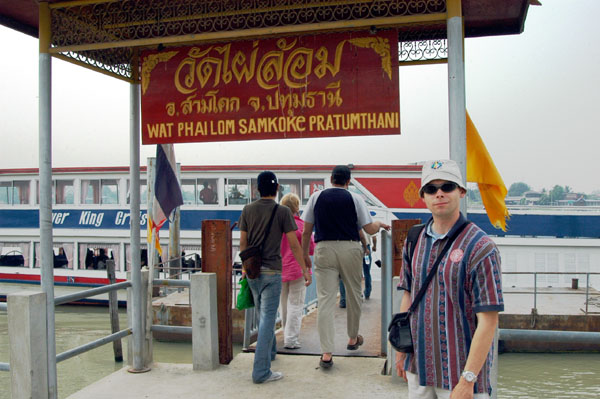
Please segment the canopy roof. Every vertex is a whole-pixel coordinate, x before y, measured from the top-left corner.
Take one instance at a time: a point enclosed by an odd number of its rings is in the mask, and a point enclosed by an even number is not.
[[[442,40],[446,38],[446,0],[352,0],[348,1],[330,0],[232,0],[226,1],[204,0],[49,0],[51,15],[51,54],[127,80],[131,79],[131,65],[134,49],[189,43],[222,41],[280,35],[293,35],[326,31],[391,27],[399,28],[399,42]],[[535,0],[461,0],[466,37],[514,34],[522,33],[529,4],[540,4]],[[0,24],[35,37],[39,37],[39,0],[3,0],[0,4]],[[437,53],[446,46],[432,45]]]

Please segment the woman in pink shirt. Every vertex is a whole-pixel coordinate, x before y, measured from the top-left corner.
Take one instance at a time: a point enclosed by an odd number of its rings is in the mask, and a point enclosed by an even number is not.
[[[288,349],[297,349],[301,347],[298,337],[300,332],[306,291],[305,281],[303,277],[301,267],[295,259],[289,245],[288,240],[284,237],[281,242],[282,270],[282,288],[280,301],[282,321],[284,329],[284,347]],[[304,223],[299,214],[300,201],[298,196],[289,192],[281,200],[281,204],[291,209],[298,228],[296,232],[299,241],[301,242]],[[310,250],[309,254],[313,256],[315,244],[311,236]]]

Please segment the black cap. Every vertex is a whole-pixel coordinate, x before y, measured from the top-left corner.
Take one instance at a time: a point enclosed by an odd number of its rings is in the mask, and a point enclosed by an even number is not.
[[[339,166],[335,166],[332,172],[332,176],[334,184],[338,184],[342,185],[348,182],[351,178],[351,170],[345,165],[337,165]]]
[[[262,196],[269,195],[274,195],[271,193],[276,193],[277,184],[278,184],[276,176],[273,172],[269,171],[263,171],[258,175],[257,180],[258,189]]]

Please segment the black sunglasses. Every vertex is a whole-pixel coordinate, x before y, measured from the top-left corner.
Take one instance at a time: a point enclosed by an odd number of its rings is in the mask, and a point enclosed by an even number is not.
[[[444,193],[448,193],[452,192],[457,189],[458,186],[459,185],[453,182],[448,182],[440,185],[430,184],[426,184],[422,189],[424,193],[431,195],[435,194],[440,188]]]

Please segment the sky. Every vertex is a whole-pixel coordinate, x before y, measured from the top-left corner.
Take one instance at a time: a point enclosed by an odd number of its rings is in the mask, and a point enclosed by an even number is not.
[[[589,193],[600,188],[598,155],[600,147],[600,48],[597,44],[600,28],[596,16],[600,14],[600,0],[542,0],[542,6],[530,6],[523,34],[516,35],[465,39],[466,104],[467,109],[508,188],[513,182],[526,182],[533,190],[550,189],[555,185],[568,186],[574,191]],[[401,135],[282,140],[264,140],[218,143],[175,144],[176,159],[183,165],[308,164],[402,165],[449,156],[448,132],[447,65],[400,66],[400,101]],[[52,166],[129,166],[129,83],[56,59],[52,59]],[[38,40],[0,26],[0,42],[4,44],[0,62],[0,169],[38,167]],[[146,145],[141,148],[141,164],[146,165],[146,158],[155,155],[155,145]]]

